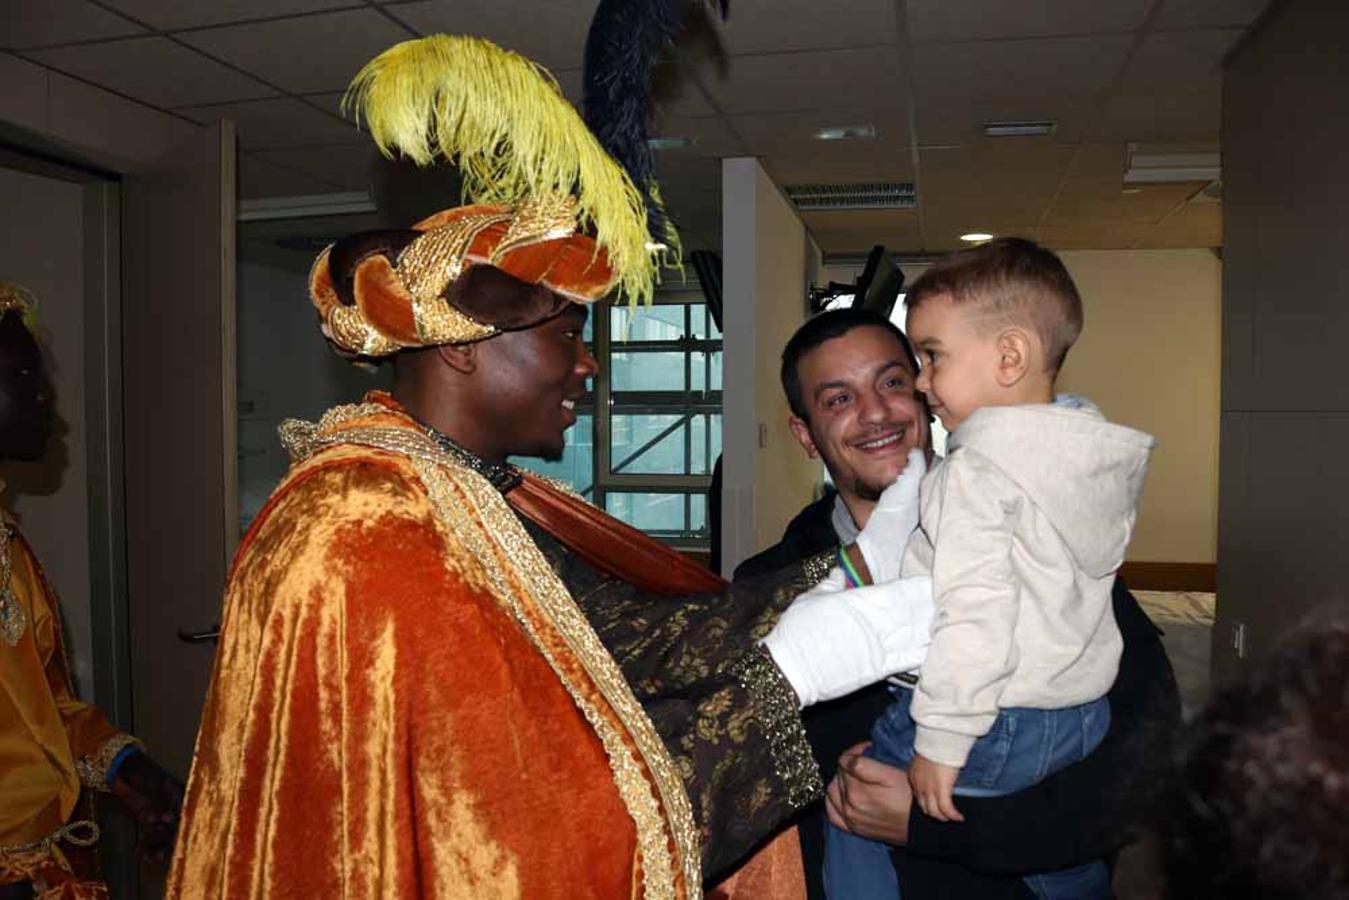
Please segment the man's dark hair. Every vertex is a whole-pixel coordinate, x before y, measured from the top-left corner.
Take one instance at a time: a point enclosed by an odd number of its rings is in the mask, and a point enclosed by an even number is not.
[[[1218,693],[1191,728],[1171,813],[1168,817],[1168,896],[1246,898],[1349,898],[1349,743],[1349,615],[1343,607],[1323,612],[1301,627],[1237,681]]]
[[[790,339],[783,351],[780,377],[787,400],[794,415],[804,420],[808,418],[808,411],[801,393],[799,366],[801,358],[828,340],[840,337],[857,328],[864,327],[880,327],[891,333],[899,343],[912,373],[917,373],[917,362],[908,340],[901,330],[887,319],[873,311],[853,308],[847,308],[823,312],[807,320]]]

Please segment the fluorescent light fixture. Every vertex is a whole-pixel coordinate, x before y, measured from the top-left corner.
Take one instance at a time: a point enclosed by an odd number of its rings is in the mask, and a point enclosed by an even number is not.
[[[1048,120],[1030,120],[1024,121],[1001,121],[984,123],[982,127],[986,136],[993,137],[1038,136],[1046,136],[1054,133],[1056,129],[1056,123]]]
[[[828,141],[854,139],[873,139],[877,137],[876,126],[869,124],[862,125],[838,126],[823,127],[817,130],[813,135],[815,139]]]
[[[1221,176],[1221,154],[1217,152],[1169,153],[1143,153],[1130,146],[1123,182],[1129,184],[1164,183],[1197,181],[1208,182],[1219,180]]]
[[[960,240],[972,243],[984,242],[992,239],[994,235],[982,232],[972,232],[960,235]]]
[[[307,217],[340,215],[376,212],[377,206],[367,191],[309,195],[303,195],[242,200],[238,205],[237,219],[242,222],[280,220]]]
[[[660,252],[668,250],[668,245],[662,242],[645,242],[645,249],[649,252]]]
[[[656,151],[685,149],[691,147],[696,143],[695,139],[687,137],[657,137],[646,140],[649,148]]]

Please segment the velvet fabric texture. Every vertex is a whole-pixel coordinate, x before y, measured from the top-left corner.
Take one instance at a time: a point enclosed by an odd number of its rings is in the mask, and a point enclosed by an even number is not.
[[[402,453],[344,442],[341,435],[361,430],[399,446],[425,437],[392,401],[374,395],[349,418],[320,426],[322,446],[294,467],[241,543],[227,590],[221,640],[197,746],[167,893],[171,897],[522,897],[535,898],[697,896],[702,887],[682,874],[675,834],[685,825],[669,796],[656,789],[661,760],[636,749],[639,735],[621,715],[576,632],[561,627],[528,586],[527,555],[494,541],[508,529],[468,487],[478,475],[446,481]],[[792,876],[775,864],[747,870],[723,897],[792,897],[775,889]],[[636,816],[630,799],[633,781],[657,800]],[[768,856],[789,864],[799,860],[790,842]],[[658,875],[669,882],[670,893],[651,892]],[[657,854],[641,837],[655,833]]]
[[[10,587],[26,617],[27,625],[14,647],[0,641],[0,884],[34,880],[63,885],[60,896],[83,897],[105,896],[105,888],[97,881],[96,862],[87,854],[64,854],[50,844],[20,853],[5,850],[44,840],[76,818],[88,818],[89,810],[80,801],[82,784],[76,762],[96,756],[106,743],[122,735],[96,707],[76,699],[68,669],[57,598],[32,550],[11,520],[4,518],[12,533],[8,547],[11,569]],[[71,860],[89,863],[83,870],[72,871]]]

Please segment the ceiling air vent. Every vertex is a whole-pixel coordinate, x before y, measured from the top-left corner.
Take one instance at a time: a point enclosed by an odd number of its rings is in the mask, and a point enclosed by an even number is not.
[[[811,184],[788,186],[785,191],[800,211],[895,208],[900,209],[916,208],[917,203],[916,189],[912,183],[869,182],[852,184]]]

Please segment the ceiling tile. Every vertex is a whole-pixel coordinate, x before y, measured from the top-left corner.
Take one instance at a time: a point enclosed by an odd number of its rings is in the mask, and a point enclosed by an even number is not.
[[[1166,0],[1158,17],[1153,24],[1154,30],[1203,27],[1247,27],[1270,5],[1270,0]]]
[[[147,37],[28,52],[23,55],[47,66],[151,105],[165,108],[259,98],[274,95],[275,91],[252,78],[234,71],[164,37]]]
[[[46,69],[8,53],[0,52],[0,83],[6,87],[0,94],[0,120],[38,131],[46,130],[48,114],[48,80],[51,73]]]
[[[920,45],[913,48],[914,88],[921,105],[953,97],[977,99],[1042,98],[1068,95],[1081,97],[1102,92],[1111,85],[1127,54],[1132,38],[1127,36],[1038,39],[941,45]]]
[[[1141,27],[1153,0],[1111,0],[1107,2],[1083,2],[1079,0],[1036,0],[1032,2],[990,2],[986,0],[907,0],[909,31],[911,42],[952,41],[1131,32]]]
[[[982,222],[1036,222],[1055,193],[1074,154],[1074,148],[1066,145],[1039,146],[1016,142],[986,140],[958,150],[920,150],[919,200],[927,215],[959,217],[963,231],[988,229]]]
[[[139,103],[109,94],[105,91],[64,75],[52,73],[48,79],[47,98],[50,119],[45,130],[53,137],[72,144],[108,152],[110,134],[117,135],[115,152],[120,162],[131,161],[142,163],[155,159],[168,150],[174,133],[173,118]]]
[[[1221,91],[1202,91],[1193,93],[1179,93],[1144,96],[1121,96],[1111,98],[1106,104],[1091,136],[1093,140],[1111,140],[1140,142],[1217,141],[1220,135],[1221,121]]]
[[[688,154],[698,156],[722,158],[732,156],[745,155],[746,151],[739,137],[728,128],[724,120],[719,117],[705,117],[693,118],[664,116],[655,123],[650,134],[654,136],[677,138],[692,138],[695,142],[693,146],[680,150],[656,151],[661,154],[679,155]]]
[[[893,43],[898,39],[894,0],[832,0],[826,3],[815,0],[732,0],[728,20],[716,24],[717,35],[728,54],[733,55],[767,52],[866,46]]]
[[[344,90],[363,65],[383,50],[409,36],[405,30],[373,9],[359,9],[303,17],[208,29],[182,34],[181,40],[290,92],[309,93]],[[297,52],[297,48],[322,48],[322,52]]]
[[[843,146],[865,148],[877,153],[883,147],[889,153],[900,152],[909,145],[908,127],[900,99],[896,97],[891,108],[838,105],[832,108],[795,112],[739,115],[730,118],[731,126],[744,140],[749,152],[756,155],[809,156]],[[823,127],[858,126],[869,125],[876,129],[876,138],[841,141],[820,141],[813,137]]]
[[[208,2],[185,2],[181,0],[102,0],[108,5],[156,28],[167,30],[217,25],[361,5],[357,0],[212,0]]]
[[[1124,142],[1096,142],[1081,145],[1072,161],[1070,174],[1081,177],[1092,177],[1102,180],[1114,179],[1122,182],[1127,159],[1127,149]]]
[[[1221,60],[1241,35],[1241,29],[1211,29],[1180,32],[1155,33],[1146,37],[1130,62],[1119,89],[1121,94],[1161,94],[1219,88],[1221,81]]]
[[[1223,240],[1222,203],[1191,203],[1153,228],[1148,238],[1150,247],[1221,247]]]
[[[0,47],[7,49],[57,45],[81,41],[103,39],[145,33],[145,29],[116,14],[84,0],[46,0],[40,3],[29,0],[0,0],[0,21],[3,25]]]
[[[254,199],[266,197],[293,196],[328,193],[339,190],[335,185],[312,177],[306,174],[262,160],[250,154],[240,154],[238,162],[238,178],[239,194],[242,199]]]
[[[1070,143],[1080,140],[1096,102],[1092,97],[1065,95],[1036,98],[1015,98],[1003,100],[973,100],[957,97],[938,98],[926,96],[919,99],[915,116],[919,145],[963,143],[984,138],[982,127],[985,123],[1003,121],[1052,121],[1056,127],[1051,135],[1040,138],[1010,138],[1006,140],[1037,140],[1052,143]]]
[[[276,98],[243,103],[188,107],[176,111],[204,125],[227,118],[237,123],[240,145],[249,149],[288,147],[318,144],[365,143],[368,139],[353,125],[299,100],[288,98]]]
[[[380,155],[372,144],[363,143],[331,146],[261,150],[253,154],[260,159],[336,186],[340,190],[353,191],[370,189],[375,177],[375,168]]]
[[[909,182],[913,180],[912,164],[907,149],[893,148],[873,142],[837,142],[831,146],[821,146],[814,154],[794,156],[770,155],[762,159],[765,168],[776,183],[782,185],[808,183],[838,184],[877,181],[892,181]]]
[[[1084,249],[1129,249],[1147,247],[1146,238],[1155,226],[1139,223],[1093,224],[1072,223],[1067,225],[1041,227],[1037,233],[1037,240],[1052,249],[1058,251]]]
[[[1070,177],[1065,182],[1045,218],[1045,225],[1135,222],[1155,224],[1171,213],[1194,193],[1198,186],[1189,184],[1165,184],[1142,186],[1137,192],[1125,193],[1120,179]]]
[[[491,40],[550,68],[579,68],[583,62],[585,41],[597,0],[569,0],[565,2],[532,3],[527,6],[495,0],[427,0],[389,6],[392,13],[422,33],[470,34]]]
[[[714,102],[725,113],[734,114],[831,108],[854,97],[900,97],[899,55],[894,48],[869,48],[735,57],[728,61],[724,73],[710,74],[707,68],[699,69],[698,77]]]

